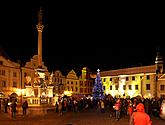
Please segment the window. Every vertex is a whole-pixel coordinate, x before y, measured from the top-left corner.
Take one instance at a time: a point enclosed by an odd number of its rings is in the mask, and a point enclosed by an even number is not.
[[[160,85],[160,90],[165,90],[165,85]]]
[[[0,75],[6,76],[5,75],[5,70],[0,70]]]
[[[85,94],[87,92],[87,88],[85,88],[84,91]]]
[[[135,85],[135,90],[138,90],[138,85]]]
[[[78,90],[78,88],[76,86],[75,89],[76,93]]]
[[[13,87],[17,87],[17,84],[14,80],[13,83]]]
[[[110,78],[110,81],[112,81],[112,78]]]
[[[80,88],[80,93],[83,93],[83,88]]]
[[[104,91],[105,90],[105,86],[103,86]]]
[[[115,85],[115,89],[118,90],[118,85]]]
[[[150,75],[147,75],[146,78],[148,81],[150,79]]]
[[[16,77],[17,76],[16,72],[13,72],[13,77]]]
[[[150,84],[146,84],[146,90],[150,90]]]
[[[110,87],[110,90],[112,90],[112,84]]]
[[[27,75],[27,73],[24,73],[24,77],[28,76]]]
[[[126,90],[126,85],[123,85],[123,90]]]
[[[129,81],[129,77],[126,77],[126,81]]]
[[[0,65],[3,65],[3,61],[0,61]]]
[[[132,85],[129,85],[129,90],[132,90]]]
[[[6,82],[7,81],[2,81],[2,87],[7,87]]]
[[[85,86],[87,86],[87,81],[84,81]]]
[[[135,80],[135,76],[132,76],[132,80],[134,81]]]
[[[48,80],[48,76],[45,76],[45,80]]]
[[[81,80],[80,82],[80,86],[83,86],[83,82]]]

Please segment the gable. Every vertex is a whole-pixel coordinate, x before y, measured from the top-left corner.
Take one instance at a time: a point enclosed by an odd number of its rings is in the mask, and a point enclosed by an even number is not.
[[[7,59],[2,56],[0,56],[0,61],[2,61],[2,65],[7,67],[18,68],[20,67],[20,64],[18,63],[14,63],[16,62],[11,61],[8,59]]]
[[[72,79],[78,79],[78,78],[74,70],[72,70],[68,73],[67,78]]]

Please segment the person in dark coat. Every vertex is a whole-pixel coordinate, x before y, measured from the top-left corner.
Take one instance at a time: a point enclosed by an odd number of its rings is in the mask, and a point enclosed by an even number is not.
[[[27,114],[28,102],[25,100],[22,105],[23,113],[23,115],[26,115]]]
[[[13,119],[16,119],[16,113],[17,109],[16,111],[17,106],[16,101],[13,101],[11,105],[11,114]]]

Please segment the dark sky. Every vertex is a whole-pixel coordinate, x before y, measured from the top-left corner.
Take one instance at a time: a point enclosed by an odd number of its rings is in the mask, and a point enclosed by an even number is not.
[[[19,59],[23,62],[29,61],[32,56],[37,53],[37,40],[38,36],[36,27],[37,23],[37,13],[41,4],[43,11],[43,21],[44,25],[43,36],[43,61],[49,70],[56,70],[56,69],[68,71],[72,69],[77,70],[81,70],[82,67],[86,66],[95,72],[98,69],[105,70],[122,68],[143,65],[147,65],[154,64],[157,48],[159,48],[163,57],[165,58],[165,45],[163,45],[165,41],[165,30],[164,9],[153,4],[151,5],[145,5],[141,4],[140,6],[120,4],[101,3],[79,2],[75,3],[67,2],[47,2],[43,0],[29,0],[21,2],[5,0],[1,5],[0,9],[1,37],[0,44],[9,56],[15,60]]]

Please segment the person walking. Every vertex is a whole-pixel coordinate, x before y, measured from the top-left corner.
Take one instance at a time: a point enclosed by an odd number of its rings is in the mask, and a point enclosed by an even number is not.
[[[117,122],[119,120],[121,116],[120,117],[121,107],[121,102],[120,98],[118,99],[117,100],[114,106],[115,111],[115,115]]]
[[[16,119],[16,109],[17,105],[15,100],[14,100],[11,105],[11,114],[13,119]]]
[[[25,100],[22,105],[23,112],[23,116],[25,116],[27,113],[28,104],[27,100]]]
[[[141,103],[139,103],[136,107],[136,112],[133,112],[129,122],[129,125],[152,125],[152,122],[149,115],[146,113],[145,114],[145,109],[143,104]]]

